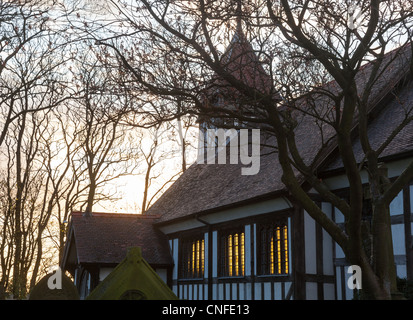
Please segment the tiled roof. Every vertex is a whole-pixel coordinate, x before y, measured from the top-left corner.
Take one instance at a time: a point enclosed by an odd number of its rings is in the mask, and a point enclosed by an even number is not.
[[[282,172],[276,153],[268,154],[269,148],[263,148],[260,160],[260,170],[258,174],[249,176],[240,175],[241,164],[193,164],[161,197],[146,213],[161,215],[158,222],[165,222],[212,210],[218,210],[230,206],[241,204],[247,201],[285,191],[285,187],[281,180]],[[394,51],[386,56],[386,63],[396,57],[387,70],[374,85],[372,89],[370,104],[374,106],[391,93],[394,87],[409,70],[409,63],[411,59],[411,51],[408,46],[407,50]],[[321,132],[313,117],[301,115],[298,126],[295,131],[297,146],[305,162],[309,164],[313,161],[321,146]],[[373,144],[377,146],[391,131],[404,114],[404,109],[395,97],[391,103],[387,101],[385,107],[371,125],[369,131]],[[398,134],[395,139],[383,153],[382,156],[387,156],[413,149],[413,122]],[[356,79],[357,85],[360,89],[365,87],[367,80],[372,68],[372,64],[362,67]],[[412,84],[408,84],[399,95],[412,109],[413,96],[412,91]],[[315,98],[315,108],[331,108],[331,102],[326,103],[321,99]],[[324,139],[331,137],[334,133],[331,127],[327,126],[323,132]],[[357,142],[355,142],[355,150],[359,160],[363,157],[361,150],[357,150]],[[334,159],[335,168],[340,166],[340,159]],[[334,91],[335,82],[330,82],[327,86]],[[267,145],[275,145],[274,139],[267,141]],[[303,98],[302,103],[304,108],[307,100]]]
[[[269,147],[262,149],[260,160],[260,171],[255,175],[241,175],[241,168],[246,166],[240,164],[194,164],[187,169],[182,175],[153,205],[147,212],[149,214],[158,214],[162,216],[156,222],[165,221],[183,217],[222,207],[228,206],[241,201],[259,197],[272,191],[281,191],[285,189],[280,179],[282,172],[276,155],[273,148]],[[266,142],[273,144],[273,139]]]
[[[90,215],[84,215],[79,212],[73,212],[71,218],[71,227],[73,229],[78,261],[80,263],[118,264],[126,257],[128,247],[141,247],[144,259],[151,265],[170,265],[172,262],[166,237],[159,231],[153,227],[153,222],[159,216],[153,216],[134,214],[93,213]]]
[[[390,63],[385,72],[381,74],[376,83],[373,87],[370,100],[372,105],[380,104],[377,109],[370,113],[370,121],[368,125],[368,132],[369,142],[373,150],[378,150],[380,147],[392,133],[407,117],[411,118],[413,115],[413,83],[410,77],[405,80],[405,76],[409,73],[412,54],[411,47],[409,44],[403,48],[391,52],[385,56],[384,65]],[[413,151],[413,121],[409,121],[393,138],[386,148],[380,153],[379,157],[382,158]],[[323,171],[328,171],[341,169],[343,165],[340,156],[336,155],[332,160],[323,167]],[[363,160],[365,156],[360,143],[359,137],[357,135],[354,140],[353,148],[356,159],[359,163]],[[364,85],[363,80],[366,80],[369,73],[369,64],[360,70],[358,86]],[[401,87],[398,82],[402,82]]]
[[[373,149],[374,150],[378,149],[385,141],[405,118],[407,116],[412,117],[412,114],[408,115],[405,113],[408,111],[412,111],[413,105],[413,82],[409,82],[397,95],[397,99],[392,100],[380,114],[375,118],[372,121],[368,128],[369,141]],[[409,121],[386,147],[380,155],[380,159],[394,155],[413,151],[413,121]],[[357,162],[363,161],[364,155],[359,139],[356,137],[353,147]],[[326,168],[325,171],[328,171],[342,168],[343,165],[340,157],[336,157]]]

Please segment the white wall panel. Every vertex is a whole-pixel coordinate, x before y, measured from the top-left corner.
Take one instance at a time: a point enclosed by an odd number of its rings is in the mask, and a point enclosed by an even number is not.
[[[260,300],[262,299],[261,294],[261,283],[256,283],[254,284],[255,288],[254,286],[255,294],[255,300]]]
[[[306,300],[317,300],[318,297],[317,292],[317,283],[311,282],[306,282]]]
[[[281,282],[278,282],[274,283],[274,300],[282,300],[282,284]],[[286,287],[286,292],[288,292],[288,290]]]
[[[317,270],[316,269],[316,251],[315,222],[308,214],[305,210],[304,213],[304,228],[305,250],[305,273],[316,274]]]
[[[404,255],[406,254],[405,243],[405,237],[404,224],[394,224],[391,226],[392,234],[393,246],[394,254],[397,255]]]
[[[325,283],[324,286],[324,300],[335,300],[335,285],[330,283]]]
[[[239,286],[238,298],[239,300],[243,300],[247,299],[245,297],[245,285],[244,283],[240,283]]]
[[[173,250],[172,255],[174,263],[173,273],[173,277],[172,277],[175,281],[178,277],[178,243],[179,243],[178,239],[173,239]]]
[[[267,282],[266,282],[262,285],[264,285],[264,300],[271,300],[272,284],[273,283]]]
[[[401,191],[392,201],[390,204],[390,215],[399,215],[403,214],[403,191]]]

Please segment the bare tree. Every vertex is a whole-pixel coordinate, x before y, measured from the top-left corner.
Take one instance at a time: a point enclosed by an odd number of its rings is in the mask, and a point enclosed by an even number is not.
[[[45,86],[53,90],[57,90],[56,82],[61,79],[57,67],[63,64],[65,60],[60,49],[64,41],[59,35],[57,30],[54,30],[53,21],[50,17],[50,12],[54,5],[51,1],[46,5],[44,0],[37,1],[5,1],[0,4],[0,28],[1,32],[0,47],[0,110],[3,116],[0,134],[0,145],[4,142],[5,136],[11,123],[19,118],[23,113],[38,111],[32,107],[20,110],[18,105],[14,103],[21,91],[26,91],[28,86],[38,85],[42,81]],[[25,78],[25,83],[18,80],[20,76],[16,77],[16,73],[21,72],[21,65],[28,73],[27,63],[29,59],[32,64],[31,75]],[[56,96],[54,103],[44,104],[40,108],[50,108],[58,104]],[[50,76],[51,70],[55,72],[54,79]]]
[[[40,208],[36,197],[39,193],[43,183],[47,184],[42,166],[36,163],[40,148],[40,141],[44,132],[44,128],[48,122],[48,110],[57,106],[68,97],[63,79],[56,71],[65,61],[62,56],[56,56],[52,40],[58,39],[49,34],[37,35],[27,42],[23,39],[30,38],[28,30],[36,26],[30,24],[30,19],[23,14],[28,11],[35,15],[30,9],[23,7],[17,21],[15,28],[16,32],[22,28],[22,39],[16,37],[14,41],[23,41],[18,44],[22,47],[15,54],[7,56],[7,64],[3,65],[0,81],[2,85],[2,99],[0,105],[4,114],[5,123],[0,138],[1,142],[5,142],[5,156],[7,160],[4,164],[7,171],[6,180],[8,199],[6,208],[4,212],[4,245],[10,245],[14,249],[9,249],[4,252],[7,256],[3,261],[9,261],[1,267],[5,268],[11,262],[13,267],[7,271],[3,270],[5,277],[12,277],[12,294],[17,298],[23,297],[28,289],[27,280],[30,272],[33,276],[33,284],[37,276],[39,264],[33,262],[42,255],[42,235],[50,215],[50,209],[47,213],[44,207]],[[9,280],[5,278],[3,282],[4,286],[8,285]]]
[[[196,139],[193,133],[193,129],[195,128],[197,133],[196,122],[196,117],[190,115],[186,116],[180,116],[180,111],[181,107],[182,106],[178,105],[178,116],[176,120],[176,127],[172,121],[170,125],[174,126],[177,135],[176,139],[181,150],[180,152],[181,160],[181,169],[183,173],[188,165],[188,149],[192,149],[194,148],[193,144]],[[177,102],[180,104],[180,101]]]
[[[171,135],[173,134],[170,125],[161,123],[156,127],[146,129],[142,129],[137,142],[139,150],[139,158],[143,160],[144,165],[143,176],[144,174],[143,185],[143,191],[141,208],[141,212],[144,213],[150,206],[155,199],[162,193],[164,189],[174,181],[178,175],[182,174],[182,168],[178,170],[171,165],[172,159],[176,158],[176,155],[181,153],[175,148],[176,146]]]
[[[7,200],[4,204],[4,221],[2,225],[3,237],[3,244],[11,247],[1,253],[3,261],[9,261],[3,265],[2,275],[5,276],[4,286],[11,285],[13,296],[17,298],[25,297],[30,284],[27,279],[31,278],[31,286],[36,282],[43,249],[43,232],[49,220],[51,212],[50,208],[53,198],[49,199],[49,180],[43,168],[43,164],[38,162],[38,156],[42,148],[41,141],[45,134],[45,126],[48,121],[47,115],[38,113],[28,114],[24,113],[18,121],[11,124],[13,131],[6,136],[5,143],[5,151],[4,155],[7,159],[7,173],[4,181],[6,188]]]
[[[2,192],[4,196],[1,206],[1,278],[2,291],[12,293],[14,298],[24,298],[29,290],[44,272],[45,255],[55,242],[57,251],[62,255],[65,237],[65,222],[74,208],[86,205],[87,212],[91,212],[93,204],[104,199],[111,199],[110,190],[102,190],[106,183],[128,173],[136,165],[134,148],[130,148],[127,139],[130,133],[119,123],[123,113],[119,112],[120,99],[118,94],[113,95],[107,91],[98,72],[89,72],[84,69],[79,78],[74,80],[73,87],[78,83],[77,94],[67,98],[66,83],[58,81],[54,78],[39,77],[36,82],[31,80],[37,68],[42,68],[43,59],[48,59],[47,54],[36,60],[23,57],[15,63],[17,67],[9,79],[21,83],[23,88],[12,99],[14,110],[36,110],[36,112],[21,112],[18,118],[9,124],[2,148]],[[53,257],[48,257],[48,263],[52,263]],[[57,221],[58,228],[52,224]],[[115,114],[111,108],[117,109]]]
[[[51,241],[53,241],[54,245],[59,250],[59,262],[63,256],[66,237],[66,227],[71,213],[81,200],[81,196],[87,187],[86,182],[81,179],[83,168],[77,166],[76,160],[82,146],[79,142],[79,132],[76,128],[69,107],[71,102],[69,101],[57,109],[53,110],[54,116],[55,124],[48,129],[55,132],[54,136],[58,137],[56,141],[53,141],[53,147],[49,147],[50,143],[47,144],[45,160],[47,171],[50,178],[56,191],[55,196],[55,207],[52,214],[52,220],[57,223],[57,227],[53,229],[53,225],[47,226],[51,228],[49,232]],[[52,162],[46,160],[46,159],[56,159]],[[58,156],[58,161],[54,156]]]
[[[85,169],[78,171],[79,177],[83,176],[87,182],[87,195],[84,203],[85,211],[90,213],[96,201],[111,199],[110,191],[101,189],[108,183],[124,175],[131,174],[137,164],[135,148],[130,145],[128,139],[133,130],[125,126],[122,122],[129,104],[127,97],[120,89],[116,87],[110,78],[112,71],[100,65],[96,65],[96,60],[87,60],[78,70],[79,95],[71,107],[72,118],[77,129],[78,142],[81,148],[74,165]]]

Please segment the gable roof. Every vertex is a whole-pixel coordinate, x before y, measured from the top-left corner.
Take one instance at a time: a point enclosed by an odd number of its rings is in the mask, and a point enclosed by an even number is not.
[[[69,227],[69,238],[66,243],[66,247],[65,257],[62,264],[67,266],[76,262],[68,260],[77,259],[76,263],[83,264],[118,264],[125,258],[128,247],[139,246],[143,248],[142,251],[143,256],[148,263],[152,265],[171,265],[172,261],[166,237],[161,232],[154,228],[153,223],[158,217],[138,214],[129,214],[93,213],[89,215],[85,215],[80,212],[73,212],[71,216],[71,221]]]
[[[377,148],[386,139],[402,120],[406,113],[413,111],[413,106],[410,101],[402,101],[410,98],[406,94],[410,90],[412,54],[412,46],[408,44],[393,50],[384,55],[379,69],[375,72],[379,75],[373,84],[369,84],[369,78],[375,67],[374,61],[367,63],[360,68],[355,78],[356,85],[360,94],[370,85],[371,87],[367,103],[368,123],[368,132],[369,140],[373,148]],[[317,167],[319,172],[324,174],[323,171],[339,170],[343,168],[337,145],[334,140],[324,151],[324,161]],[[405,152],[407,148],[413,149],[413,147],[406,139],[403,144],[396,141],[404,138],[399,132],[386,150],[379,155],[382,158]],[[358,118],[356,109],[353,124],[353,146],[356,159],[359,162],[363,160],[364,156],[357,133],[358,127]],[[316,93],[314,106],[318,109],[319,114],[323,114],[324,110],[332,110],[331,105],[331,101],[324,102],[325,98]],[[323,128],[323,138],[335,137],[335,132],[332,127]],[[338,87],[336,81],[332,81],[321,88],[322,90],[326,89],[334,93]],[[324,114],[331,121],[335,121],[334,112],[329,112]],[[403,131],[411,130],[410,122]],[[306,137],[306,141],[311,141],[314,137]]]
[[[142,248],[138,247],[133,247],[128,249],[126,257],[116,267],[89,295],[86,299],[89,300],[161,300],[174,300],[178,299],[172,291],[163,281],[145,260],[142,256]]]
[[[389,136],[396,130],[399,125],[412,116],[413,106],[413,81],[408,81],[400,91],[396,93],[397,97],[390,101],[384,109],[376,116],[372,120],[368,127],[369,142],[374,150],[378,150]],[[387,146],[380,152],[380,158],[384,159],[398,155],[404,155],[413,154],[413,121],[409,120]],[[353,144],[353,148],[356,160],[359,164],[365,156],[361,146],[360,139],[356,137]],[[337,156],[324,168],[324,172],[342,170],[343,166],[341,158]]]
[[[260,170],[258,174],[250,176],[242,176],[240,172],[242,164],[194,164],[184,172],[181,176],[158,200],[146,213],[151,214],[161,215],[157,223],[165,223],[199,214],[223,209],[232,206],[241,205],[246,202],[282,194],[286,192],[285,187],[281,180],[282,172],[277,155],[270,152],[275,150],[268,147],[263,147],[260,159]],[[384,108],[369,130],[372,139],[378,143],[387,137],[381,133],[387,132],[395,126],[393,120],[401,119],[403,115],[403,109],[391,93],[394,88],[409,71],[409,65],[411,58],[410,45],[400,50],[396,50],[386,55],[385,59],[390,65],[373,86],[370,102],[371,110],[385,100]],[[321,147],[321,133],[313,117],[301,114],[298,126],[295,131],[297,146],[306,164],[311,164]],[[388,156],[397,154],[406,150],[413,150],[412,139],[406,140],[400,132],[394,142],[385,151],[384,155]],[[356,78],[357,85],[361,88],[365,86],[372,69],[372,64],[367,64],[361,68]],[[405,86],[402,90],[402,96],[409,100],[408,103],[412,103],[411,86]],[[325,103],[322,98],[317,98],[314,102],[317,108],[331,108],[331,102]],[[335,134],[332,128],[325,128],[323,135],[324,139],[331,137]],[[336,147],[332,141],[330,149],[325,152],[324,160]],[[274,137],[264,141],[268,145],[276,146]],[[409,130],[409,138],[413,135],[413,123],[404,130]],[[334,81],[326,85],[333,89],[337,85]],[[393,98],[392,103],[388,102],[385,98],[389,96]],[[301,102],[305,107],[307,98],[303,98]],[[357,150],[359,159],[362,158],[361,150]],[[386,127],[384,131],[379,127]],[[341,160],[336,158],[332,162]],[[340,167],[338,162],[335,168]]]

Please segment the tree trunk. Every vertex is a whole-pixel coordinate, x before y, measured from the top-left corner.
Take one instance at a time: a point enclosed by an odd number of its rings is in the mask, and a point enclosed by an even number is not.
[[[6,298],[5,289],[5,285],[3,280],[1,280],[0,283],[0,300],[5,300]]]
[[[91,213],[93,209],[94,200],[96,191],[96,183],[93,176],[92,178],[91,176],[91,182],[89,188],[87,203],[87,205],[85,211],[87,213]]]
[[[39,228],[39,234],[37,240],[36,239],[37,245],[37,253],[36,258],[31,277],[30,285],[29,289],[32,289],[36,284],[37,277],[39,272],[41,262],[43,255],[43,249],[42,236],[44,228]]]
[[[388,298],[398,298],[399,294],[396,281],[396,271],[394,259],[390,214],[389,204],[385,203],[381,200],[384,193],[387,190],[390,183],[388,179],[387,169],[384,166],[377,164],[378,169],[375,177],[372,177],[370,182],[372,197],[372,207],[373,211],[372,218],[373,255],[373,267],[377,276],[381,288],[386,294]]]
[[[146,212],[147,208],[147,201],[149,190],[150,176],[152,167],[152,165],[153,167],[151,159],[148,163],[148,167],[145,175],[144,190],[143,196],[142,203],[141,213],[143,214]]]
[[[372,224],[373,246],[373,267],[378,278],[378,280],[381,290],[386,294],[386,298],[390,299],[394,296],[397,296],[396,274],[393,249],[389,208],[379,203],[373,203],[373,220]]]
[[[14,243],[15,247],[14,256],[13,279],[13,288],[12,290],[14,298],[20,298],[22,293],[22,281],[21,276],[23,263],[22,262],[22,237],[23,233],[22,229],[23,213],[23,203],[22,201],[24,185],[22,174],[24,175],[22,165],[22,147],[23,135],[25,127],[26,121],[26,117],[27,116],[23,115],[19,129],[18,138],[16,148],[16,185],[17,189],[16,194],[14,212],[14,218],[15,222],[14,231]]]
[[[371,253],[372,261],[368,261],[371,266],[362,268],[363,276],[367,276],[363,290],[364,299],[396,299],[401,297],[397,290],[396,277],[396,272],[393,249],[392,236],[389,205],[382,202],[382,196],[388,187],[387,170],[379,165],[373,155],[369,155],[369,183],[371,198],[372,217],[371,224]]]

